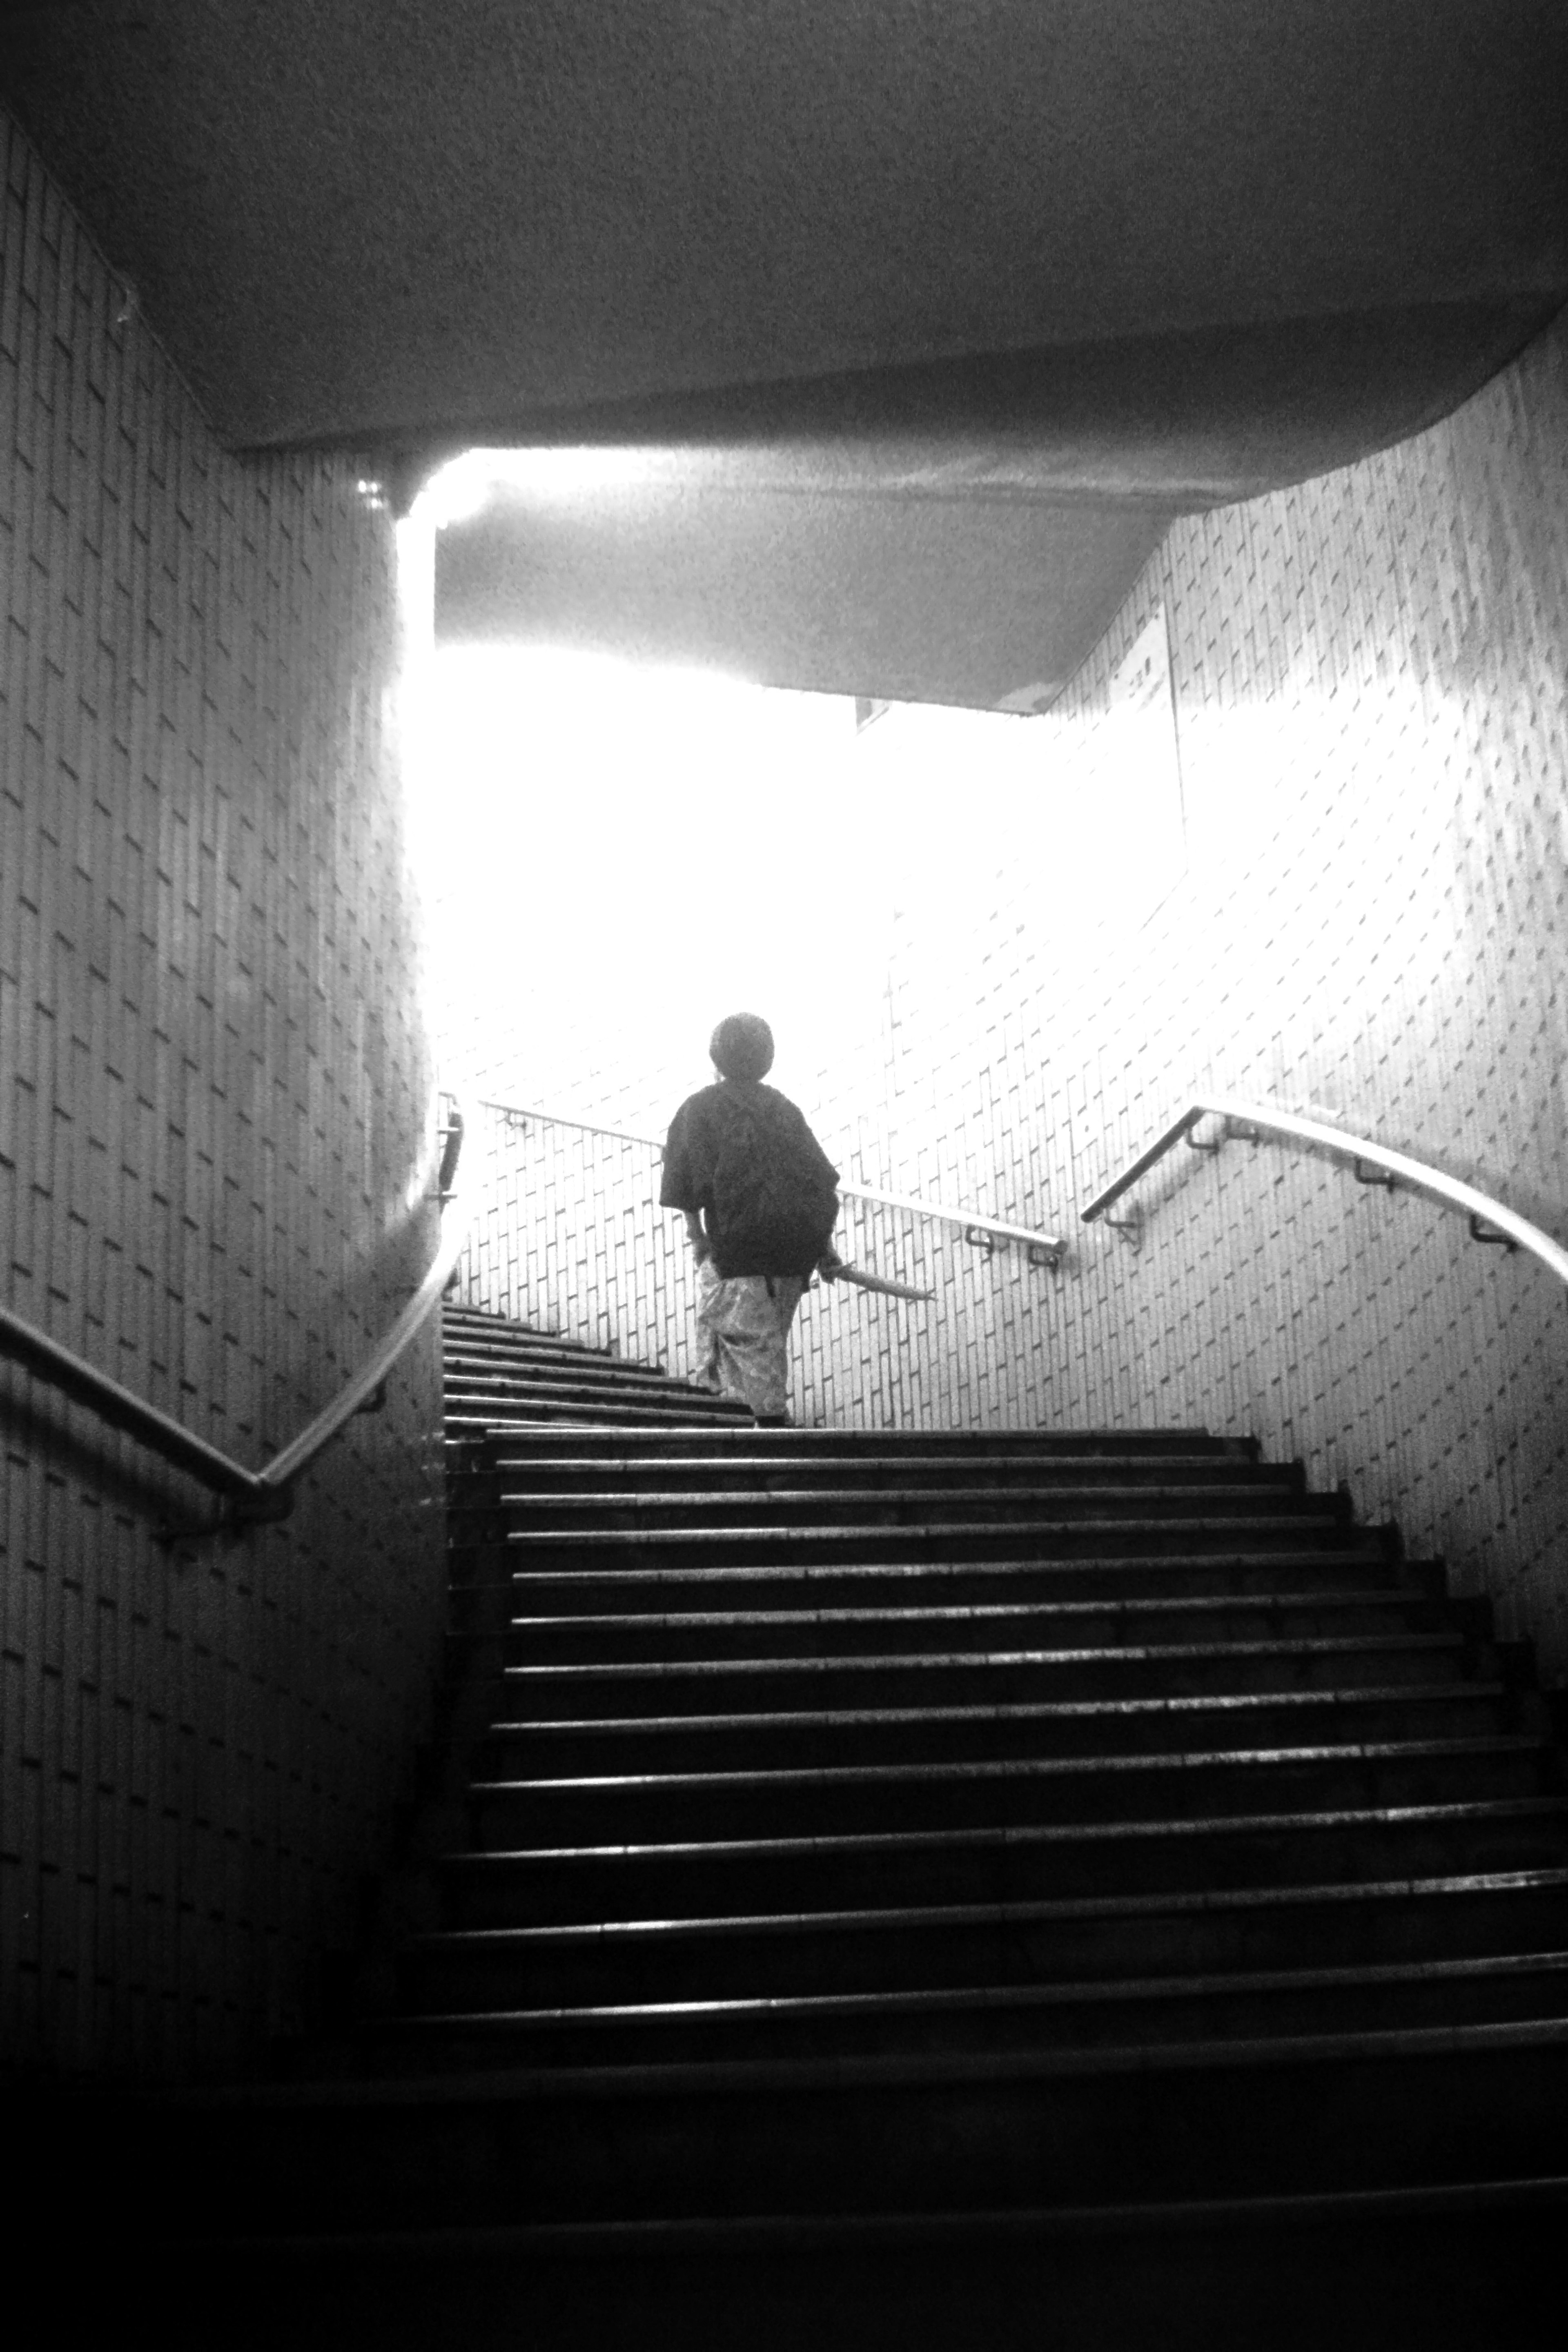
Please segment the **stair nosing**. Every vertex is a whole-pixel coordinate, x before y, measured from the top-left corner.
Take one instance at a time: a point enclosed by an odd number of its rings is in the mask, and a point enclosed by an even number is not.
[[[508,1622],[512,1632],[570,1631],[582,1633],[657,1628],[672,1632],[761,1626],[968,1623],[1003,1618],[1191,1612],[1200,1610],[1275,1612],[1287,1606],[1321,1609],[1352,1604],[1332,1595],[1293,1597],[1286,1603],[1270,1595],[1251,1597],[1227,1595],[1108,1602],[1095,1601],[978,1602],[884,1607],[712,1611],[626,1612],[511,1617]],[[1419,1593],[1396,1591],[1351,1597],[1356,1606],[1429,1608]]]
[[[1568,2016],[1448,2026],[1390,2027],[1263,2037],[1252,2036],[1072,2050],[878,2053],[852,2058],[730,2059],[559,2067],[488,2068],[432,2077],[384,2076],[371,2080],[233,2084],[224,2087],[184,2086],[154,2094],[157,2105],[183,2113],[221,2107],[242,2109],[499,2105],[507,2101],[558,2105],[565,2099],[829,2092],[858,2087],[894,2090],[954,2084],[1017,2084],[1023,2080],[1166,2072],[1192,2074],[1446,2056],[1507,2050],[1568,2049]]]
[[[157,2239],[159,2258],[189,2253],[321,2257],[340,2252],[420,2260],[433,2255],[563,2254],[580,2258],[719,2246],[726,2251],[951,2244],[977,2239],[1100,2236],[1233,2226],[1274,2229],[1291,2221],[1342,2227],[1347,2221],[1568,2204],[1568,2175],[1531,2175],[1505,2179],[1114,2204],[916,2209],[889,2211],[760,2212],[731,2216],[683,2215],[444,2227]]]
[[[1012,2011],[1190,2000],[1204,2002],[1226,1998],[1455,1981],[1503,1980],[1539,1974],[1568,1977],[1568,1948],[1536,1952],[1479,1955],[1270,1970],[1205,1971],[1187,1977],[1114,1978],[854,1990],[825,1994],[739,1995],[703,1999],[520,2010],[421,2011],[368,2022],[370,2030],[493,2031],[501,2026],[525,2030],[666,2023],[921,2014],[945,2009]]]
[[[1458,1633],[1413,1632],[1408,1634],[1303,1636],[1292,1640],[1177,1644],[1124,1643],[1069,1649],[990,1650],[788,1655],[780,1657],[572,1662],[505,1665],[504,1676],[516,1679],[752,1675],[773,1673],[826,1674],[885,1670],[954,1670],[1044,1664],[1078,1665],[1114,1663],[1192,1664],[1203,1660],[1363,1654],[1409,1650],[1464,1650],[1466,1638]]]
[[[1160,1890],[1134,1894],[1054,1896],[950,1905],[910,1905],[719,1915],[431,1930],[411,1938],[411,1947],[459,1945],[475,1949],[513,1948],[524,1950],[553,1944],[650,1943],[658,1938],[715,1940],[764,1934],[801,1935],[947,1929],[981,1925],[1012,1927],[1173,1915],[1189,1916],[1302,1906],[1553,1893],[1568,1896],[1568,1864],[1510,1872],[1446,1874],[1437,1877],[1293,1883],[1227,1889]]]
[[[507,1848],[442,1858],[513,1865],[616,1862],[649,1864],[679,1859],[710,1862],[783,1856],[928,1853],[956,1848],[979,1850],[1095,1842],[1122,1843],[1137,1839],[1249,1835],[1433,1822],[1461,1824],[1568,1815],[1568,1791],[1538,1795],[1396,1805],[1303,1809],[1247,1814],[1038,1823],[970,1824],[953,1828],[826,1833],[751,1839],[724,1838],[630,1842],[609,1845]]]
[[[1045,1781],[1106,1776],[1250,1770],[1452,1759],[1551,1754],[1552,1743],[1531,1735],[1499,1734],[1284,1748],[1187,1750],[902,1762],[713,1769],[686,1772],[571,1776],[544,1779],[473,1780],[469,1792],[475,1800],[578,1793],[639,1795],[800,1789],[899,1786],[1035,1780]]]
[[[619,1737],[749,1729],[863,1727],[887,1724],[1026,1722],[1144,1717],[1154,1720],[1166,1714],[1258,1710],[1274,1707],[1351,1707],[1365,1705],[1495,1702],[1507,1695],[1502,1683],[1467,1682],[1443,1685],[1400,1684],[1314,1689],[1069,1700],[999,1702],[941,1706],[773,1711],[700,1716],[549,1718],[520,1723],[499,1719],[488,1726],[487,1738],[610,1734]]]
[[[605,1566],[590,1570],[511,1569],[508,1578],[514,1588],[609,1583],[644,1589],[662,1584],[744,1582],[763,1584],[829,1581],[860,1577],[886,1583],[947,1578],[1139,1574],[1260,1568],[1298,1571],[1309,1565],[1331,1564],[1344,1557],[1336,1550],[1281,1550],[1276,1552],[1086,1554],[1032,1559],[953,1560],[730,1563],[715,1567],[692,1564],[648,1568]],[[1098,1609],[1109,1607],[1275,1605],[1273,1593],[1225,1595],[1129,1596],[1125,1601],[1091,1597],[1080,1601],[1041,1603],[1049,1607]],[[1342,1593],[1352,1601],[1363,1594],[1370,1601],[1432,1602],[1432,1596],[1412,1583],[1390,1583],[1285,1595],[1286,1601],[1325,1603]]]
[[[511,1545],[556,1549],[626,1549],[679,1545],[740,1545],[751,1541],[808,1543],[906,1539],[916,1532],[929,1540],[970,1538],[977,1535],[1016,1541],[1029,1535],[1079,1536],[1087,1525],[1105,1533],[1129,1528],[1154,1528],[1163,1535],[1180,1530],[1236,1534],[1238,1530],[1290,1526],[1295,1514],[1254,1515],[1239,1514],[1210,1517],[1180,1516],[1166,1519],[1136,1517],[999,1521],[927,1521],[914,1528],[904,1527],[876,1528],[860,1523],[827,1524],[805,1528],[752,1525],[731,1528],[610,1528],[582,1530],[507,1529],[503,1540]],[[1321,1513],[1319,1519],[1326,1530],[1349,1524]]]

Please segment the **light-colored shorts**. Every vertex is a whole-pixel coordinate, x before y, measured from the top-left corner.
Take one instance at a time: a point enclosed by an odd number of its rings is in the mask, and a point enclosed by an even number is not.
[[[755,1415],[777,1418],[787,1412],[790,1328],[807,1284],[805,1278],[787,1276],[720,1277],[710,1257],[697,1268],[699,1376],[721,1394],[743,1402]]]

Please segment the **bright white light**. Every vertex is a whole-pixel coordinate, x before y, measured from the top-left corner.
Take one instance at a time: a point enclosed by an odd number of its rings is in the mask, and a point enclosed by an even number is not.
[[[447,463],[431,477],[415,500],[411,513],[435,530],[471,518],[487,504],[493,486],[492,452],[474,449]]]
[[[568,497],[649,479],[673,461],[669,453],[616,447],[565,447],[525,449],[472,449],[449,461],[432,476],[415,502],[414,510],[437,530],[472,519],[500,489],[512,488],[542,498]]]
[[[704,1041],[718,1017],[744,1005],[765,1013],[779,1036],[781,1083],[831,1056],[833,1035],[878,1019],[885,970],[887,908],[860,838],[852,776],[853,704],[842,698],[773,693],[714,674],[654,668],[549,649],[450,647],[435,655],[412,756],[416,762],[418,851],[447,1027],[472,1034],[482,1006],[494,1033],[486,1062],[506,1055],[557,1084],[681,1063],[704,1082]]]

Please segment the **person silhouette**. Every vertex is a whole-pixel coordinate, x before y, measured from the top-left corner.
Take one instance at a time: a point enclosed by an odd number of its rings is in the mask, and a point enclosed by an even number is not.
[[[739,1012],[720,1022],[709,1044],[716,1081],[681,1102],[668,1130],[659,1204],[683,1213],[698,1268],[697,1327],[700,1377],[718,1392],[747,1404],[760,1426],[788,1423],[789,1334],[799,1302],[815,1273],[831,1281],[842,1263],[830,1243],[838,1211],[837,1173],[796,1105],[763,1081],[775,1056],[773,1032],[760,1015]]]

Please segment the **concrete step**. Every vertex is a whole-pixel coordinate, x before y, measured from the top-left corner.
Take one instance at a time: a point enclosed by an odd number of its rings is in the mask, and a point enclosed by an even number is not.
[[[475,1843],[483,1847],[721,1840],[765,1831],[780,1837],[939,1828],[1204,1819],[1211,1814],[1385,1807],[1550,1793],[1557,1779],[1555,1750],[1535,1738],[1501,1734],[1477,1738],[1253,1748],[885,1763],[474,1782],[468,1800]]]
[[[1394,1806],[1365,1805],[1243,1814],[825,1834],[801,1838],[759,1835],[705,1841],[448,1852],[437,1862],[448,1916],[462,1924],[524,1925],[972,1903],[1247,1888],[1558,1868],[1568,1863],[1568,1799],[1555,1794]]]
[[[679,2000],[597,2007],[508,2008],[505,1979],[476,1985],[454,1969],[427,1969],[412,1990],[446,2003],[368,2024],[358,2037],[360,2064],[370,2074],[398,2067],[605,2066],[824,2057],[904,2052],[1077,2050],[1163,2043],[1506,2022],[1568,2015],[1568,1950],[1533,1954],[1100,1980]]]
[[[398,2081],[278,2086],[168,2100],[162,2113],[182,2152],[182,2226],[189,2235],[232,2231],[237,2214],[249,2231],[461,2226],[758,2214],[868,2214],[943,2210],[952,2196],[956,2149],[969,2208],[1443,2186],[1552,2169],[1568,2089],[1568,2021],[1541,2021],[1079,2049],[463,2073]],[[142,2126],[138,2144],[142,2173],[163,2178],[157,2137]]]
[[[1510,1693],[1497,1683],[1459,1683],[1193,1697],[970,1706],[642,1717],[495,1724],[472,1757],[472,1769],[482,1780],[927,1760],[965,1760],[1017,1755],[1059,1756],[1475,1736],[1527,1730],[1544,1738],[1550,1729],[1540,1699]]]
[[[702,1498],[772,1493],[1006,1494],[1077,1487],[1240,1489],[1270,1496],[1305,1492],[1300,1472],[1226,1456],[1021,1451],[986,1458],[981,1478],[973,1456],[911,1451],[830,1456],[797,1449],[764,1454],[752,1450],[669,1457],[647,1449],[616,1460],[515,1459],[504,1444],[499,1449],[495,1475],[499,1492],[535,1497],[695,1492]]]
[[[710,1441],[691,1433],[658,1439],[658,1455],[674,1459],[709,1458],[715,1451],[737,1450],[742,1458],[809,1455],[812,1459],[853,1461],[867,1454],[903,1454],[987,1462],[998,1459],[1108,1454],[1164,1458],[1205,1454],[1218,1461],[1257,1461],[1258,1453],[1252,1441],[1218,1437],[1197,1428],[1152,1429],[1010,1428],[954,1432],[870,1430],[796,1426],[773,1429],[754,1429]],[[507,1445],[505,1458],[521,1463],[541,1459],[616,1461],[647,1450],[637,1440],[594,1433],[559,1437],[540,1431]]]
[[[531,1426],[613,1432],[618,1428],[652,1432],[721,1424],[752,1426],[745,1409],[698,1391],[660,1391],[658,1402],[650,1402],[626,1391],[574,1391],[542,1385],[530,1395],[498,1401],[447,1404],[443,1429],[448,1442],[504,1434],[509,1444],[528,1433]]]
[[[1144,1521],[1279,1518],[1293,1526],[1342,1526],[1346,1517],[1339,1497],[1303,1496],[1285,1482],[1247,1481],[1141,1486],[1134,1500],[1117,1486],[1060,1482],[1000,1487],[988,1484],[925,1488],[907,1486],[864,1489],[856,1484],[726,1491],[662,1489],[584,1492],[503,1492],[501,1505],[537,1543],[554,1531],[666,1530],[673,1533],[767,1528],[803,1538],[820,1528],[927,1528],[933,1520],[969,1528],[1013,1522],[1124,1520],[1131,1507]]]
[[[1370,1556],[1378,1549],[1364,1533],[1329,1515],[1294,1511],[1261,1514],[1239,1512],[1121,1516],[1087,1511],[1078,1517],[960,1521],[935,1517],[882,1528],[848,1518],[823,1524],[765,1523],[750,1527],[540,1528],[527,1514],[507,1534],[519,1567],[584,1565],[603,1570],[621,1564],[661,1568],[791,1565],[798,1570],[828,1565],[897,1563],[923,1559],[1035,1559],[1226,1552],[1253,1556],[1267,1550],[1299,1551],[1310,1546]]]
[[[679,2342],[687,2352],[864,2352],[977,2344],[993,2352],[1039,2352],[1041,2313],[1049,2313],[1053,2345],[1112,2352],[1259,2352],[1259,2314],[1268,2314],[1268,2351],[1552,2352],[1568,2180],[1560,2177],[1311,2194],[842,2216],[775,2215],[303,2234],[279,2242],[233,2232],[202,2242],[180,2235],[177,2214],[111,2244],[110,2258],[132,2329],[144,2312],[163,2344],[208,2352],[212,2317],[242,2275],[247,2288],[225,2316],[225,2344],[236,2352],[333,2352],[356,2340],[397,2352],[424,2352],[458,2330],[468,2352],[515,2352],[519,2311],[527,2311],[531,2352],[639,2352],[648,2342]]]
[[[478,1572],[510,1579],[520,1616],[590,1612],[679,1613],[735,1608],[762,1610],[901,1605],[962,1607],[1039,1603],[1121,1610],[1142,1602],[1221,1606],[1237,1598],[1263,1605],[1354,1592],[1374,1603],[1426,1601],[1436,1606],[1437,1624],[1479,1629],[1486,1621],[1471,1603],[1458,1612],[1441,1598],[1435,1574],[1392,1562],[1380,1546],[1363,1539],[1305,1551],[1286,1547],[1261,1551],[1065,1552],[1050,1559],[944,1559],[939,1557],[806,1562],[789,1559],[657,1568],[624,1546],[602,1562],[575,1553],[561,1563],[520,1565],[520,1549],[510,1545],[453,1545],[455,1591],[460,1595]]]
[[[702,1402],[721,1402],[712,1392],[699,1386],[610,1366],[589,1365],[582,1369],[520,1370],[505,1376],[467,1377],[447,1382],[446,1399],[448,1412],[471,1414],[479,1410],[500,1410],[537,1399],[597,1401],[601,1398],[651,1404],[693,1397]]]
[[[906,1652],[553,1664],[509,1663],[504,1669],[498,1721],[583,1720],[614,1717],[798,1712],[811,1709],[1005,1704],[1443,1684],[1468,1678],[1498,1679],[1487,1650],[1453,1633],[1394,1634],[1004,1649]],[[509,1632],[502,1654],[512,1657],[525,1646]]]
[[[485,1391],[518,1378],[531,1380],[561,1374],[574,1381],[612,1381],[634,1386],[668,1386],[674,1377],[662,1368],[584,1352],[570,1353],[542,1349],[471,1349],[448,1343],[443,1352],[443,1370],[447,1393]]]
[[[481,1918],[414,1937],[399,1958],[412,2006],[552,2007],[805,1996],[879,1989],[910,1991],[976,1986],[1023,1987],[1241,1969],[1405,1963],[1568,1949],[1568,1867],[1531,1871],[963,1905],[934,1905],[508,1927]],[[473,1900],[481,1889],[466,1878],[454,1890]]]
[[[521,1663],[542,1664],[809,1654],[847,1656],[930,1650],[1047,1648],[1078,1649],[1120,1643],[1380,1636],[1440,1630],[1442,1607],[1415,1593],[1240,1598],[1189,1597],[1128,1604],[1010,1600],[950,1604],[926,1601],[883,1605],[513,1614],[510,1626]]]

